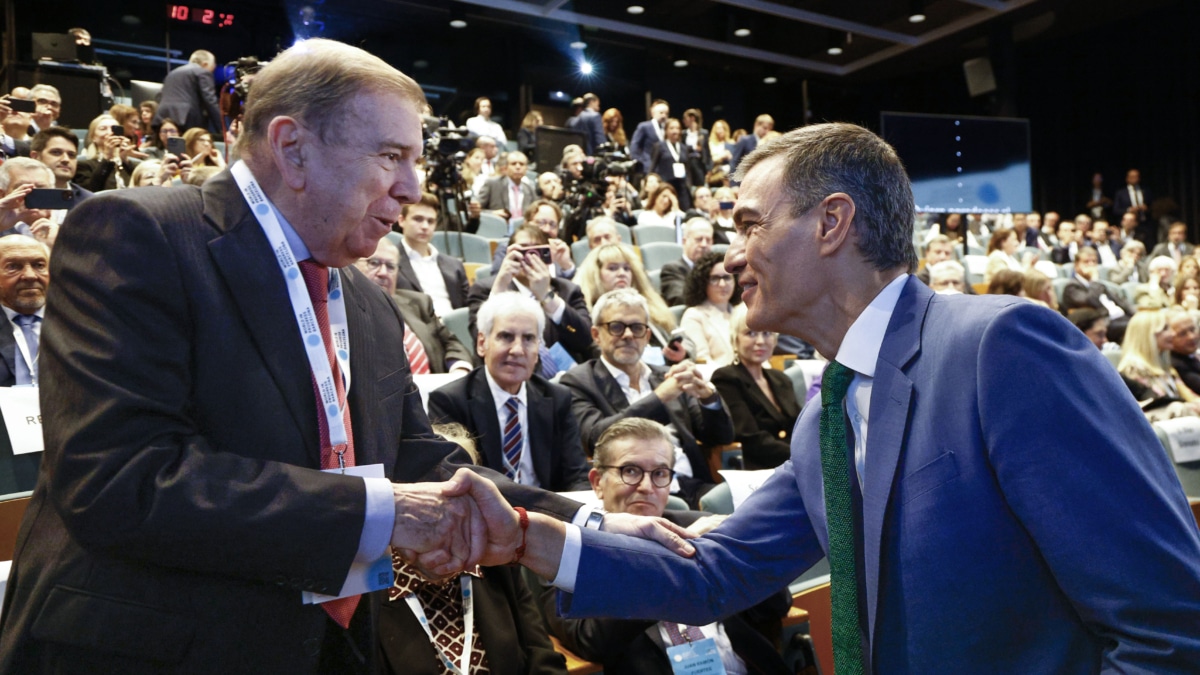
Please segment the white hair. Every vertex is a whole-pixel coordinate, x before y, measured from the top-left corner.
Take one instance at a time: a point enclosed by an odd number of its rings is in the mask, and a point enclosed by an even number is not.
[[[953,260],[946,260],[935,264],[929,268],[930,278],[932,284],[936,279],[951,278],[962,279],[965,273],[965,269],[961,263]]]
[[[1176,264],[1172,257],[1166,256],[1157,256],[1149,262],[1148,271],[1153,272],[1160,269],[1169,268],[1173,273],[1176,269]]]
[[[540,338],[545,328],[545,313],[537,302],[532,298],[522,293],[510,291],[492,293],[479,309],[476,316],[478,330],[481,334],[490,335],[496,318],[520,314],[526,314],[534,317],[537,322],[537,332]]]
[[[12,175],[14,171],[21,170],[39,170],[44,171],[49,178],[49,182],[52,187],[56,181],[55,175],[52,169],[40,161],[24,157],[14,157],[0,164],[0,194],[7,194],[12,183]]]
[[[602,316],[610,306],[619,307],[639,308],[649,320],[650,313],[648,304],[644,296],[633,288],[623,288],[610,291],[600,296],[593,305],[591,313],[592,322],[594,326],[600,325]]]

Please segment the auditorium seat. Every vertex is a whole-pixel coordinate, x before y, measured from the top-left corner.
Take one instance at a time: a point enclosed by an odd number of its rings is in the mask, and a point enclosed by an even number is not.
[[[441,317],[443,323],[469,350],[475,344],[471,338],[469,327],[470,310],[469,307],[461,307],[453,310]]]
[[[614,222],[615,227],[623,243],[630,245],[634,245],[634,241],[632,236],[631,229],[629,226],[619,222]]]
[[[489,238],[507,238],[510,234],[508,222],[499,216],[493,213],[484,211],[480,213],[480,223],[476,234],[482,237]]]
[[[584,260],[590,251],[589,242],[585,239],[581,239],[572,243],[571,246],[572,259],[577,266],[582,264]]]
[[[677,243],[677,233],[674,227],[659,225],[641,225],[636,228],[634,235],[638,245],[643,246],[649,243],[664,242]]]
[[[728,515],[734,513],[734,507],[731,490],[728,483],[722,482],[705,494],[700,499],[700,510],[715,514]]]
[[[679,244],[672,242],[653,242],[640,247],[644,266],[646,270],[660,269],[667,263],[681,259],[683,255],[683,247]]]
[[[474,234],[443,231],[435,231],[433,235],[431,242],[440,253],[469,262],[490,263],[492,250],[487,238]]]
[[[1157,422],[1152,425],[1164,450],[1167,452],[1186,495],[1191,498],[1200,498],[1200,461],[1177,462],[1172,450],[1170,438],[1173,429],[1194,433],[1200,429],[1200,418],[1192,417],[1184,417],[1162,422]]]
[[[647,275],[651,284],[655,291],[661,294],[661,269],[647,271]]]

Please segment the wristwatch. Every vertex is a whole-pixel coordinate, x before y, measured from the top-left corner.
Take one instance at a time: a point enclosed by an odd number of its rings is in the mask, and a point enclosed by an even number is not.
[[[555,298],[557,294],[552,287],[547,294],[540,300],[540,304],[545,304],[546,302]]]
[[[585,528],[593,529],[598,531],[601,530],[604,514],[599,511],[592,511],[587,518],[584,524]]]

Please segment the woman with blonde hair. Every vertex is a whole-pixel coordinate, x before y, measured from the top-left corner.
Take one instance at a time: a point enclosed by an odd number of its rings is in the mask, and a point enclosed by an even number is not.
[[[731,134],[729,124],[723,119],[714,122],[708,138],[708,143],[712,167],[728,167],[732,156],[731,153],[733,146],[730,138]]]
[[[1131,316],[1125,331],[1118,371],[1148,418],[1153,420],[1200,414],[1200,398],[1184,384],[1171,364],[1170,351],[1174,333],[1170,325],[1170,314],[1164,310],[1142,310]]]
[[[130,183],[132,170],[139,164],[137,149],[130,138],[113,134],[113,127],[118,125],[115,118],[108,114],[101,114],[90,122],[84,143],[84,150],[79,157],[74,183],[91,192],[128,187]]]
[[[531,109],[524,117],[520,128],[518,131],[518,150],[526,155],[531,161],[536,155],[536,139],[537,127],[543,125],[543,118],[540,112]]]
[[[580,287],[589,308],[605,293],[621,288],[632,288],[644,297],[648,305],[651,336],[649,352],[651,361],[659,360],[652,354],[658,350],[667,362],[676,363],[686,358],[687,350],[683,345],[669,348],[672,333],[677,329],[677,323],[673,314],[662,297],[654,288],[645,270],[639,255],[627,244],[617,242],[602,245],[592,250],[578,268],[573,279]]]
[[[619,151],[628,153],[628,141],[623,126],[623,115],[617,108],[610,108],[603,113],[602,117],[602,121],[607,142],[614,143]]]

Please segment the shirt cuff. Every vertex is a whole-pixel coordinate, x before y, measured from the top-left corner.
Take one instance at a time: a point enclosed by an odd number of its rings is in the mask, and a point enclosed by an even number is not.
[[[354,560],[361,563],[372,562],[383,556],[390,542],[395,516],[394,494],[391,481],[386,478],[363,478],[366,489],[366,513],[358,550]]]
[[[556,324],[561,324],[562,318],[566,308],[566,299],[560,296],[558,298],[559,302],[558,307],[553,314],[548,315],[552,322]]]
[[[458,370],[469,372],[475,368],[468,361],[455,359],[448,361],[448,371],[451,372]]]
[[[582,545],[582,536],[579,527],[573,524],[567,524],[564,546],[557,574],[551,584],[557,588],[573,594],[578,569]]]

